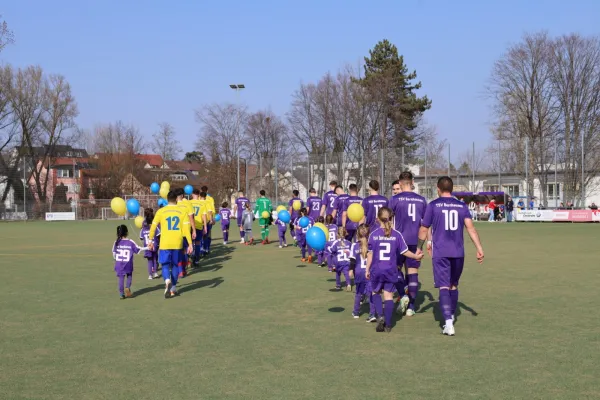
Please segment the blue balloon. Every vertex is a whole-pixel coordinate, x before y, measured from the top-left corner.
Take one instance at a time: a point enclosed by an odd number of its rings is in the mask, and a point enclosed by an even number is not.
[[[290,222],[291,218],[290,213],[286,210],[281,210],[278,214],[278,219],[287,224],[288,223]]]
[[[310,221],[308,217],[304,216],[305,217],[300,218],[299,222],[298,222],[300,227],[305,228],[310,224]]]
[[[155,194],[159,193],[160,187],[160,186],[157,182],[153,182],[150,186],[151,192]]]
[[[167,200],[163,199],[164,198],[159,198],[157,203],[159,208],[168,205],[168,204]]]
[[[139,202],[136,199],[132,198],[128,200],[127,201],[126,206],[129,213],[129,214],[138,216],[137,215],[139,214],[140,206]]]
[[[306,234],[306,241],[309,246],[315,250],[320,251],[324,250],[326,243],[326,239],[324,231],[318,227],[311,227]]]
[[[215,221],[218,222],[221,220],[221,215],[219,214],[218,213],[215,217]]]
[[[186,195],[192,195],[193,191],[193,187],[189,184],[184,187],[184,191]]]

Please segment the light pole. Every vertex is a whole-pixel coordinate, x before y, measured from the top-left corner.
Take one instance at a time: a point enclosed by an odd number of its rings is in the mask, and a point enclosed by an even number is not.
[[[239,91],[245,89],[245,85],[243,84],[230,84],[229,87],[234,90],[236,91],[236,93],[238,96],[239,98]]]
[[[239,193],[240,187],[240,150],[238,147],[237,152],[237,187]],[[239,99],[239,91],[246,88],[244,84],[231,84],[228,86],[232,89],[236,91],[237,98]]]

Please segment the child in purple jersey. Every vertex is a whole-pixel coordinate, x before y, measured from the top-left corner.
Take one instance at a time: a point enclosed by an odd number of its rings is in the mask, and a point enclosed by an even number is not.
[[[427,206],[419,233],[418,249],[422,249],[426,239],[430,234],[432,239],[431,246],[428,242],[428,250],[432,256],[433,272],[435,285],[439,290],[439,303],[445,322],[442,333],[449,336],[455,336],[454,320],[458,301],[458,293],[457,289],[464,265],[464,242],[463,231],[465,227],[476,249],[476,256],[479,263],[483,263],[484,253],[477,232],[473,225],[470,212],[466,204],[452,197],[453,183],[450,177],[445,176],[438,179],[437,188],[439,198],[433,201]]]
[[[278,217],[275,221],[275,225],[277,225],[278,229],[279,243],[279,247],[280,249],[286,247],[287,247],[286,239],[285,236],[287,229],[287,224],[279,219]]]
[[[315,251],[315,255],[317,260],[318,267],[322,268],[323,267],[327,266],[326,246],[323,250],[319,251]],[[321,216],[320,216],[315,220],[317,224],[318,223],[325,224],[325,218]]]
[[[336,194],[332,214],[334,218],[334,223],[338,226],[342,226],[342,220],[343,210],[344,204],[347,199],[349,195],[345,193],[342,187],[338,185],[335,190]]]
[[[157,245],[154,250],[146,250],[143,257],[147,259],[149,279],[150,280],[160,277],[157,273],[158,261],[158,248],[160,236],[160,230],[158,227],[155,232],[154,243],[158,244]],[[151,225],[154,218],[154,214],[153,209],[149,208],[144,210],[145,218],[142,227],[140,231],[140,239],[142,240],[144,247],[148,246],[150,242],[149,235]]]
[[[388,207],[388,199],[383,196],[378,194],[379,188],[379,182],[375,180],[369,181],[370,195],[363,200],[362,204],[364,209],[365,215],[361,223],[365,223],[370,227],[371,232],[379,227],[377,220],[378,211],[384,207]]]
[[[369,299],[370,311],[366,322],[375,322],[377,319],[374,305],[373,296],[381,296],[377,294],[373,294],[370,281],[365,277],[367,261],[369,228],[364,223],[357,228],[357,242],[353,243],[350,252],[350,268],[354,273],[355,293],[355,300],[352,315],[357,320],[360,316],[360,307],[363,300],[367,295]]]
[[[381,332],[385,331],[390,332],[392,327],[392,318],[394,305],[393,298],[393,294],[395,290],[395,285],[398,280],[398,270],[397,268],[399,256],[403,254],[408,257],[420,260],[423,256],[422,252],[418,251],[417,254],[410,252],[401,234],[392,228],[392,213],[390,209],[385,206],[378,210],[377,219],[380,227],[372,231],[369,237],[368,243],[369,251],[367,257],[367,264],[365,276],[371,281],[373,293],[379,294],[383,292],[385,303],[384,308],[380,297],[374,297],[375,308],[378,316],[376,331]],[[384,314],[384,318],[380,317]]]
[[[228,244],[229,234],[230,221],[232,213],[228,206],[228,202],[223,202],[220,209],[219,214],[221,218],[221,226],[223,234],[223,244]]]
[[[301,262],[310,262],[312,261],[311,257],[307,258],[306,255],[307,251],[312,252],[312,249],[307,245],[306,238],[306,233],[315,222],[309,218],[309,225],[303,228],[299,225],[299,221],[302,217],[307,216],[306,210],[302,209],[300,213],[300,217],[294,221],[294,225],[296,232],[297,243],[301,250]]]
[[[346,239],[350,241],[354,239],[358,226],[358,222],[354,222],[349,219],[347,213],[348,208],[353,204],[362,204],[363,199],[358,196],[358,188],[356,184],[350,184],[349,187],[349,196],[345,199],[342,210],[342,226],[346,227],[347,234]]]
[[[331,254],[330,248],[333,244],[338,238],[337,225],[333,222],[334,220],[332,215],[328,215],[325,219],[325,225],[328,230],[328,236],[326,239],[327,241],[325,247],[325,256],[327,260],[328,270],[330,272],[335,272],[335,260]]]
[[[307,200],[306,204],[307,212],[309,217],[316,221],[321,215],[321,210],[323,202],[321,198],[316,195],[316,189],[312,188],[309,190],[310,196]]]
[[[345,279],[346,287],[346,291],[352,291],[352,286],[349,273],[350,267],[350,253],[351,243],[345,239],[346,232],[344,227],[338,227],[338,235],[339,239],[335,240],[330,247],[331,257],[335,260],[336,272],[336,289],[341,290],[341,282],[340,278],[343,273]]]
[[[239,242],[243,244],[245,241],[245,232],[242,221],[242,217],[247,205],[251,204],[250,203],[249,199],[244,196],[243,190],[238,190],[238,197],[235,202],[233,212],[236,216],[237,220],[237,224],[239,228],[241,240]]]
[[[320,215],[323,216],[331,215],[334,209],[334,204],[336,195],[335,193],[335,189],[338,185],[337,181],[331,181],[329,184],[330,190],[324,194],[322,201],[321,211]]]
[[[390,198],[390,207],[394,214],[394,228],[401,233],[408,247],[411,252],[416,252],[417,248],[419,230],[420,228],[427,204],[426,199],[412,191],[414,177],[411,172],[406,171],[401,174],[397,183],[400,191]],[[418,278],[418,269],[420,265],[418,261],[401,256],[399,267],[405,266],[406,270],[406,279],[408,296],[404,295],[405,291],[398,285],[399,296],[398,300],[399,304],[397,311],[410,317],[415,315],[415,301],[417,296],[419,283]]]
[[[115,263],[114,269],[119,282],[119,290],[121,299],[132,296],[131,288],[133,269],[133,256],[141,251],[144,251],[148,249],[147,247],[140,248],[135,242],[127,238],[128,234],[128,228],[124,225],[117,226],[117,239],[113,245],[112,252]],[[126,286],[124,281],[127,276],[127,281]]]

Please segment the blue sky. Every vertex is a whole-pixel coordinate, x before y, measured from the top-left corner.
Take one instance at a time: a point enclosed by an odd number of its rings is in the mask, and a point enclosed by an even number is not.
[[[334,72],[348,63],[357,64],[379,40],[386,38],[396,44],[410,69],[416,69],[425,93],[433,100],[433,107],[426,115],[428,122],[437,126],[440,136],[451,141],[453,156],[469,148],[473,140],[482,148],[489,139],[490,110],[482,96],[493,62],[525,32],[546,30],[554,35],[575,32],[587,35],[599,33],[600,1],[582,0],[572,3],[554,0],[488,1],[397,0],[393,1],[316,0],[294,1],[221,1],[179,0],[175,1],[87,0],[20,0],[3,2],[0,12],[15,33],[16,42],[0,55],[0,60],[18,66],[39,64],[46,72],[64,74],[72,85],[80,110],[78,125],[90,129],[97,123],[120,120],[135,124],[149,138],[159,122],[168,121],[176,128],[179,138],[187,149],[194,145],[199,127],[194,118],[194,109],[211,102],[243,102],[253,109],[270,108],[280,115],[288,111],[293,91],[303,82],[315,82],[327,71]],[[229,83],[243,83],[248,87],[237,98]]]

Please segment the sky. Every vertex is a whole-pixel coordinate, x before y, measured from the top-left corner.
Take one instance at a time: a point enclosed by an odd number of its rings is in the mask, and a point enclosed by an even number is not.
[[[437,128],[439,137],[450,141],[453,158],[470,148],[473,141],[482,150],[490,140],[490,105],[484,97],[485,89],[494,62],[525,33],[547,30],[552,36],[576,32],[585,35],[599,35],[600,1],[516,0],[495,1],[389,0],[220,1],[180,0],[101,0],[20,0],[3,2],[0,12],[15,34],[15,43],[0,53],[0,62],[22,67],[33,64],[41,66],[45,72],[63,74],[71,84],[80,112],[77,122],[80,127],[91,129],[97,124],[120,120],[136,125],[148,139],[157,129],[157,124],[165,120],[174,126],[185,150],[194,148],[200,125],[195,121],[194,110],[205,104],[226,102],[243,103],[252,110],[269,109],[283,116],[289,109],[292,95],[301,83],[317,82],[327,71],[336,72],[349,63],[357,66],[379,40],[388,39],[397,46],[410,70],[416,70],[423,87],[418,94],[426,94],[432,101],[432,107],[425,115],[427,122]],[[233,83],[243,83],[247,88],[237,94],[228,86]]]

